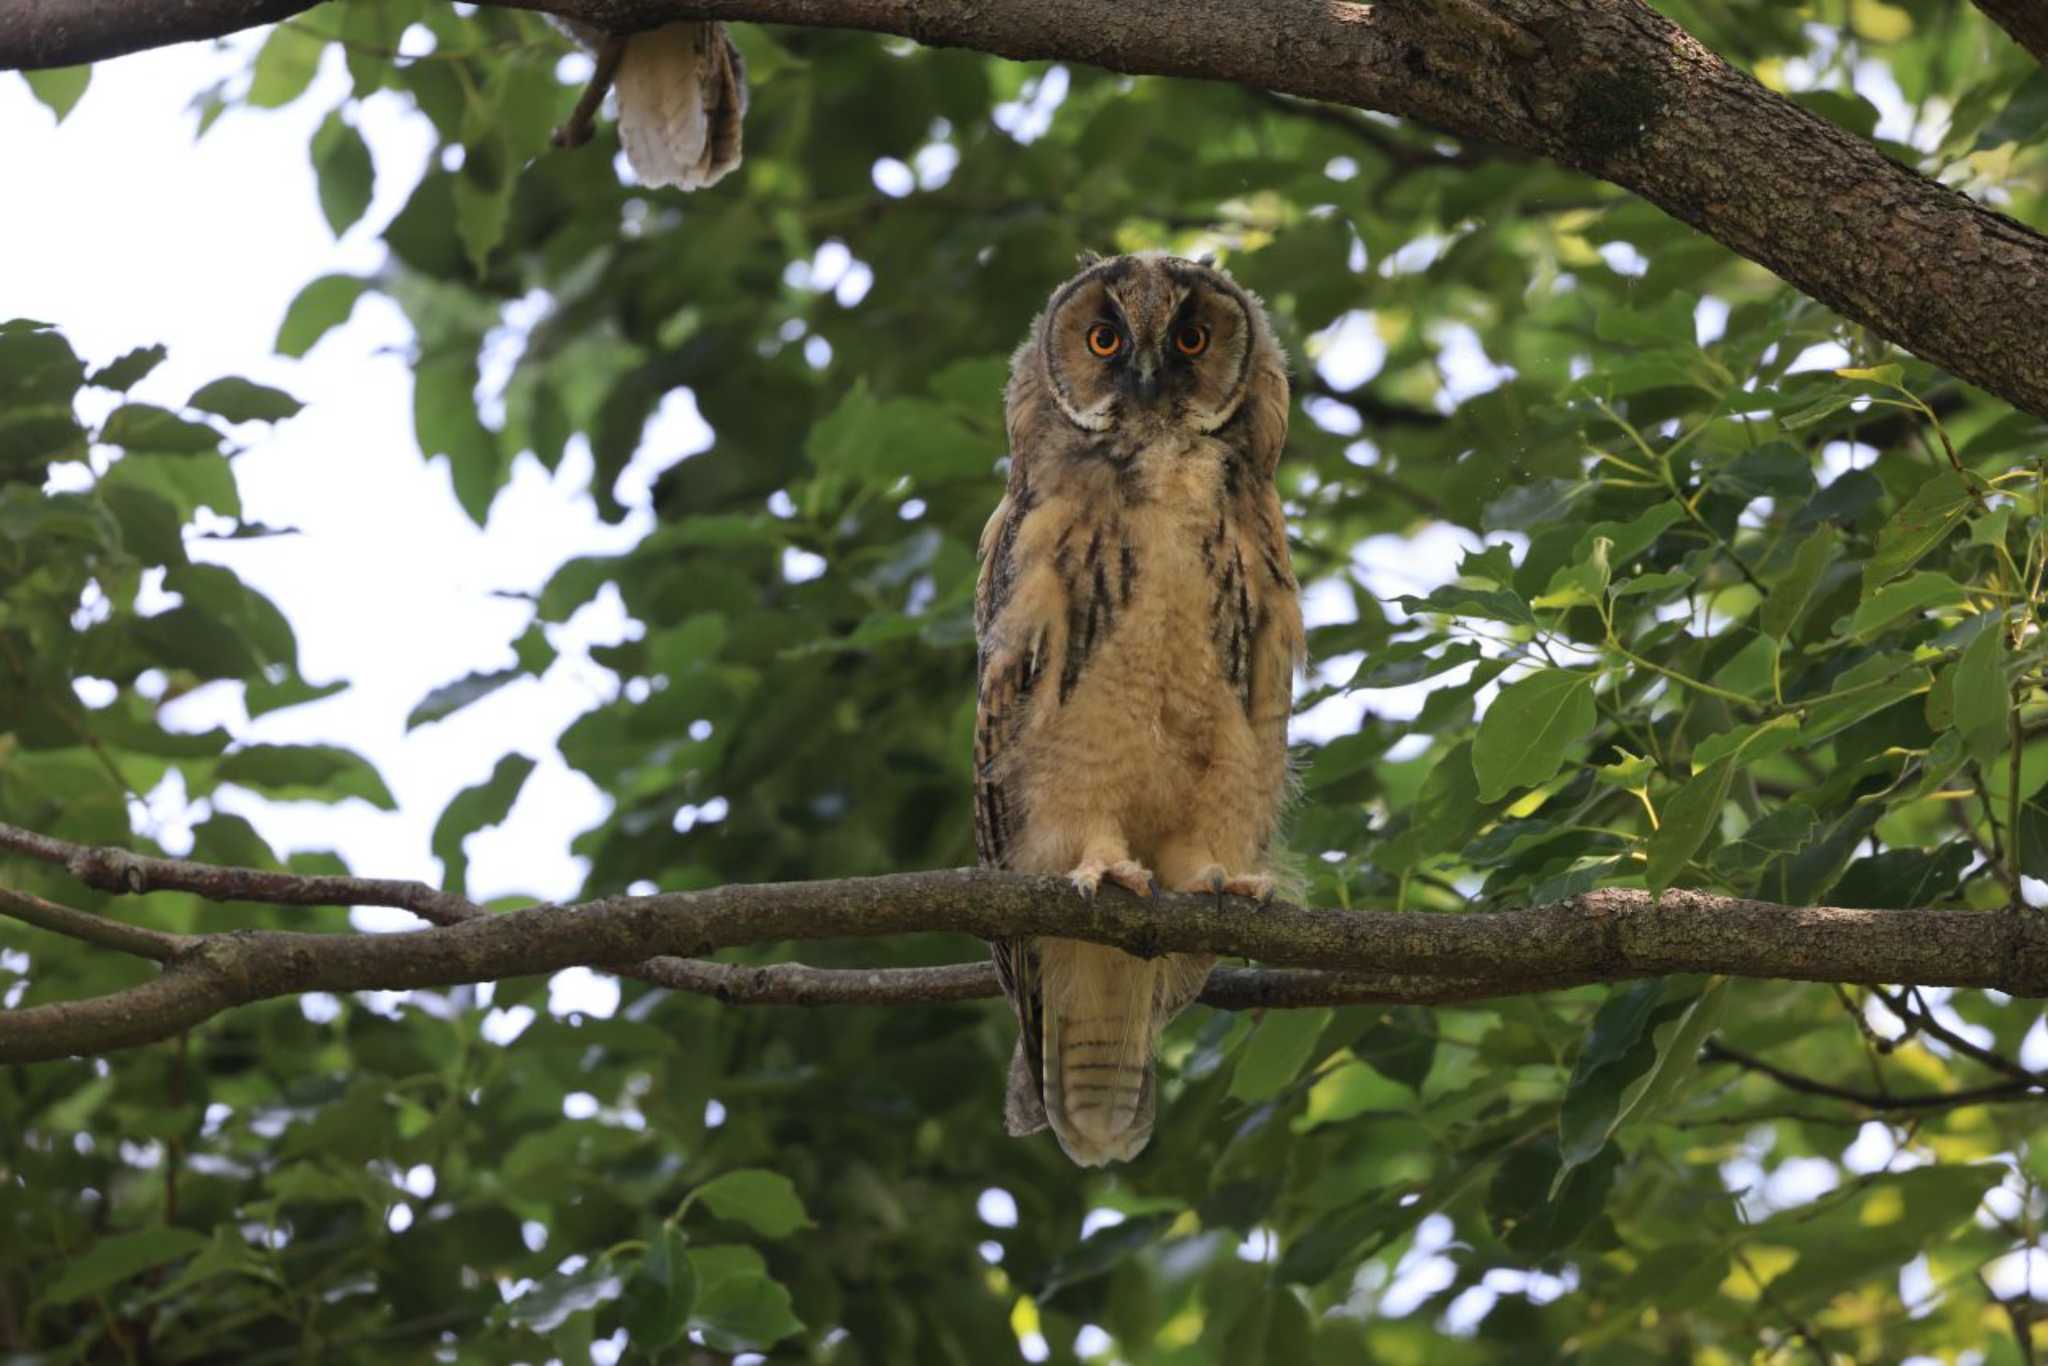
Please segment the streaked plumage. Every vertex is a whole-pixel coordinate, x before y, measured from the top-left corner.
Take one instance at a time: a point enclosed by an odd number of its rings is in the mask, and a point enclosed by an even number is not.
[[[1056,291],[1014,358],[1005,405],[1012,460],[1006,493],[983,531],[977,605],[979,696],[975,752],[977,841],[984,866],[1066,874],[1088,896],[1106,879],[1145,895],[1150,885],[1261,896],[1272,889],[1267,861],[1287,787],[1286,727],[1304,636],[1274,474],[1289,414],[1285,362],[1256,299],[1208,264],[1148,253],[1094,262]],[[1006,1111],[1014,1134],[1051,1126],[1068,1155],[1083,1166],[1133,1158],[1149,1138],[1157,1102],[1152,1057],[1163,1026],[1199,993],[1213,959],[1172,954],[1147,961],[1078,940],[1000,940],[991,950],[1021,1027]]]
[[[673,186],[690,191],[714,184],[739,164],[747,94],[745,62],[720,22],[683,21],[628,36],[614,79],[620,140],[636,178],[647,187]],[[557,24],[583,44],[596,50],[607,35],[585,24],[557,19]]]

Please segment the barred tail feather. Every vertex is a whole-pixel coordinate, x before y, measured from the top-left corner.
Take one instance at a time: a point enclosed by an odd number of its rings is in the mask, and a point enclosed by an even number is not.
[[[1066,1154],[1082,1167],[1132,1159],[1144,1148],[1152,1130],[1156,1105],[1152,1052],[1163,1018],[1157,1009],[1162,961],[1137,959],[1116,949],[1074,941],[1049,940],[1040,942],[1044,1007],[1042,1073],[1044,1112]]]
[[[719,23],[681,22],[633,35],[627,43],[614,81],[619,105],[619,135],[636,177],[649,187],[671,185],[687,190],[710,186],[738,164],[741,150],[741,124],[746,105],[744,62]]]

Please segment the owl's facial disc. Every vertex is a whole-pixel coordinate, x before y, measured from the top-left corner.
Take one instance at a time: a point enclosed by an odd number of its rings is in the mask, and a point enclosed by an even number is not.
[[[1197,262],[1150,254],[1112,258],[1092,265],[1053,296],[1041,339],[1054,398],[1071,421],[1088,430],[1106,431],[1122,419],[1143,413],[1203,432],[1214,431],[1233,415],[1244,395],[1256,323],[1241,291],[1221,272]]]

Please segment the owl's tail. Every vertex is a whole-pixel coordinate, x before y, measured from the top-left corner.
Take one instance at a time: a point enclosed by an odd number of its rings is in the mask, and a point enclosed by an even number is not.
[[[1082,1167],[1132,1159],[1144,1148],[1152,1132],[1156,1106],[1153,1049],[1166,1021],[1160,990],[1166,959],[1142,960],[1113,948],[1078,941],[1044,940],[1040,941],[1043,1012],[1042,1086],[1045,1114],[1067,1156]]]
[[[615,77],[621,141],[637,179],[651,187],[670,185],[689,190],[710,186],[740,163],[741,127],[747,101],[744,61],[719,22],[680,22],[632,35],[626,46]]]

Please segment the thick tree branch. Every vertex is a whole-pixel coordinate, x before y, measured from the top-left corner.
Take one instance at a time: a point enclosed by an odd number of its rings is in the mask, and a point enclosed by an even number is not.
[[[2040,62],[2048,65],[2048,7],[2039,0],[1974,0],[1975,6],[1993,20]]]
[[[1078,61],[1125,73],[1221,80],[1408,117],[1463,137],[1554,159],[1630,190],[1879,334],[2032,413],[2048,415],[2048,238],[1888,158],[1876,146],[1757,84],[1640,0],[1446,0],[1435,4],[1276,0],[1254,7],[1227,0],[997,0],[969,6],[919,0],[497,0],[506,7],[541,10],[623,32],[686,17],[861,29],[1011,58]],[[187,0],[176,6],[133,7],[106,0],[0,0],[0,68],[70,64],[240,28],[310,6],[282,0]],[[2039,6],[1992,0],[1987,11],[2018,16]]]
[[[433,925],[452,925],[490,914],[473,902],[414,881],[296,874],[141,856],[117,848],[83,845],[0,823],[0,847],[63,868],[90,887],[121,895],[176,889],[223,902],[257,901],[285,905],[361,905],[406,909]],[[927,1004],[995,997],[1000,992],[991,963],[984,961],[920,968],[834,969],[795,963],[735,964],[663,955],[630,965],[606,965],[609,971],[675,990],[707,995],[729,1004],[794,1006]],[[1203,1001],[1227,1009],[1366,1003],[1449,1003],[1500,994],[1494,983],[1480,979],[1278,970],[1221,969],[1213,973]],[[18,901],[35,903],[32,914],[13,911],[16,917],[73,938],[139,953],[166,962],[200,940],[128,926],[0,887],[0,912]],[[179,991],[207,995],[203,983],[190,978]],[[120,998],[105,998],[104,1011],[118,1017]],[[111,940],[116,933],[135,936],[124,943]],[[157,1009],[169,998],[151,997]]]
[[[58,865],[113,893],[173,887],[223,901],[403,905],[441,923],[413,934],[367,935],[256,931],[138,940],[120,946],[165,958],[162,977],[109,997],[0,1012],[0,1062],[26,1062],[159,1040],[236,1005],[305,992],[441,987],[594,965],[739,1003],[818,1004],[970,999],[991,992],[984,965],[878,970],[736,965],[699,961],[722,949],[772,943],[941,931],[990,938],[1048,934],[1111,944],[1142,955],[1182,950],[1251,958],[1276,967],[1218,972],[1203,1000],[1224,1007],[1474,999],[1678,972],[1706,972],[1803,980],[1904,982],[1997,988],[2019,996],[2048,996],[2048,919],[2024,910],[1995,913],[1798,908],[1688,891],[1668,891],[1659,903],[1644,892],[1613,888],[1522,911],[1444,915],[1330,911],[1170,893],[1141,901],[1118,893],[1083,902],[1062,879],[970,869],[810,883],[745,885],[490,914],[416,883],[232,869],[90,849],[0,825],[0,846]],[[95,927],[76,936],[103,944],[104,920],[59,908],[40,922],[63,933]]]

